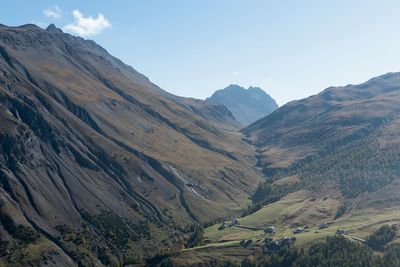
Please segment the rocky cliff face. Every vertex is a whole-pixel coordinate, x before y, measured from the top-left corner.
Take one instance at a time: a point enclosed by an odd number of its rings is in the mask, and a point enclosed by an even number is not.
[[[230,85],[224,89],[216,91],[211,97],[206,100],[208,103],[225,105],[232,113],[236,120],[240,122],[242,125],[246,126],[260,119],[273,112],[278,106],[273,98],[272,98],[259,87],[250,87],[246,89],[237,85]]]
[[[160,251],[164,247],[177,248],[189,244],[196,233],[196,224],[212,221],[237,212],[237,208],[245,206],[249,195],[261,179],[253,168],[254,148],[241,140],[241,135],[231,130],[237,127],[231,114],[225,107],[173,96],[153,84],[144,76],[111,55],[96,43],[66,34],[54,26],[44,30],[34,25],[10,27],[2,25],[0,31],[0,232],[3,241],[0,245],[0,256],[7,256],[9,263],[42,265],[49,262],[67,266],[76,264],[99,265],[137,262]],[[30,249],[39,244],[41,249]],[[18,257],[27,252],[29,257]]]

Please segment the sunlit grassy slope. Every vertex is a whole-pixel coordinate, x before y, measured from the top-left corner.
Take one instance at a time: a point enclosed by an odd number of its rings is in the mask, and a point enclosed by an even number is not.
[[[313,198],[309,192],[302,190],[290,194],[279,201],[266,206],[260,210],[248,216],[239,219],[241,226],[260,227],[276,226],[277,231],[272,237],[277,238],[288,236],[293,236],[291,225],[296,224],[302,227],[307,226],[309,229],[302,233],[295,235],[297,239],[296,246],[303,246],[325,238],[327,236],[335,234],[337,229],[343,229],[361,238],[365,237],[382,224],[389,224],[400,222],[400,211],[398,207],[394,207],[378,209],[368,208],[355,208],[343,216],[335,220],[334,215],[339,204],[339,200],[327,198],[319,199]],[[213,225],[205,230],[205,238],[213,242],[230,241],[228,244],[232,245],[231,241],[239,241],[245,239],[255,239],[266,236],[263,230],[250,230],[237,227],[232,227],[222,230],[218,230],[219,225]],[[319,224],[323,222],[327,222],[331,225],[325,229],[319,229]]]

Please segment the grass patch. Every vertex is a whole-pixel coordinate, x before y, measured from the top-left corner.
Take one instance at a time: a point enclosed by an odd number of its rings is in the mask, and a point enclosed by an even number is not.
[[[336,230],[341,229],[350,232],[355,236],[365,238],[377,229],[384,224],[392,224],[400,222],[400,211],[398,207],[394,207],[389,209],[356,209],[343,215],[335,220],[335,214],[339,204],[337,200],[331,199],[312,199],[309,193],[305,190],[301,190],[290,194],[275,203],[266,206],[254,213],[245,217],[239,218],[240,225],[244,226],[259,227],[266,227],[272,225],[277,228],[277,232],[272,237],[279,238],[286,236],[296,236],[296,246],[301,247],[308,246],[318,241],[322,241],[328,236],[332,236],[336,234]],[[238,244],[241,240],[250,239],[254,240],[271,235],[265,234],[263,230],[252,230],[235,227],[226,228],[223,230],[218,230],[219,224],[204,229],[204,238],[214,242],[203,247],[214,247],[218,248],[220,244]],[[296,235],[293,234],[289,224],[298,221],[303,225],[308,225],[307,231]],[[319,222],[330,222],[330,226],[325,229],[319,229]],[[222,241],[228,241],[226,242],[218,243]]]

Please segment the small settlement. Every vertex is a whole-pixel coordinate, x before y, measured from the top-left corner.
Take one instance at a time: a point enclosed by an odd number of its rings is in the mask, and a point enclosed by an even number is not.
[[[240,223],[238,219],[237,218],[233,219],[233,220],[229,222],[230,221],[225,221],[219,226],[218,230],[225,230],[223,229],[228,228],[234,226],[240,225]]]
[[[264,230],[264,241],[260,234],[257,239],[247,239],[241,240],[240,245],[243,247],[261,246],[264,252],[269,251],[271,252],[278,251],[283,248],[293,246],[296,240],[296,237],[291,237],[287,236],[276,239],[272,237],[277,232],[277,228],[273,226],[263,227],[257,227],[253,226],[241,225],[238,219],[236,218],[230,221],[225,221],[219,226],[218,230],[224,230],[225,228],[234,227],[234,226],[252,230]],[[292,228],[292,233],[296,235],[305,232],[310,232],[309,226],[301,226],[300,222],[295,224],[292,224],[288,227]],[[319,229],[324,229],[329,227],[331,223],[325,222],[315,226]],[[346,231],[342,229],[337,229],[336,232],[337,235],[345,235]]]

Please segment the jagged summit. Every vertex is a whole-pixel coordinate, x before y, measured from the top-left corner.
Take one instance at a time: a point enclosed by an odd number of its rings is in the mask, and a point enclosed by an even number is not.
[[[56,27],[55,24],[51,23],[46,29],[46,31],[50,32],[59,33],[63,33],[63,31],[61,29]]]
[[[273,98],[272,98],[259,87],[250,87],[247,89],[236,84],[232,84],[227,87],[223,89],[217,91],[209,98],[206,101],[211,103],[224,105],[231,111],[233,115],[241,124],[246,126],[267,115],[274,111],[278,106]]]

